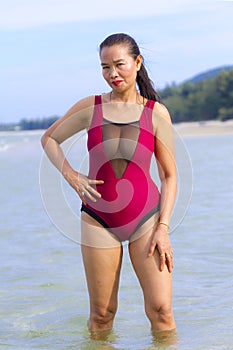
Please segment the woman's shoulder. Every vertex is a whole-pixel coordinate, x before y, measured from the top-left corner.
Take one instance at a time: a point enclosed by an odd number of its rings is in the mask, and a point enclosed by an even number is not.
[[[66,113],[63,118],[68,119],[72,118],[73,120],[82,121],[83,125],[87,127],[93,114],[94,107],[95,103],[95,95],[91,95],[93,96],[88,96],[83,98],[79,100],[70,107]]]
[[[165,105],[160,102],[156,102],[154,105],[152,117],[152,122],[153,126],[154,134],[158,135],[157,136],[161,134],[162,133],[164,137],[166,133],[168,134],[171,132],[169,131],[172,127],[172,123],[169,111],[168,110]]]
[[[95,103],[95,97],[93,94],[92,96],[88,96],[83,98],[79,100],[70,108],[69,112],[73,113],[75,112],[79,112],[79,111],[88,109],[93,107]]]
[[[45,134],[46,137],[53,135],[53,138],[57,140],[57,142],[61,143],[81,130],[86,129],[89,125],[91,117],[94,107],[95,96],[89,96],[81,99],[77,102],[68,110],[64,116],[60,118],[53,124],[49,127]]]
[[[162,118],[168,121],[169,122],[171,122],[171,119],[170,114],[168,110],[165,105],[160,102],[156,101],[155,105],[154,103],[153,114],[153,118]]]

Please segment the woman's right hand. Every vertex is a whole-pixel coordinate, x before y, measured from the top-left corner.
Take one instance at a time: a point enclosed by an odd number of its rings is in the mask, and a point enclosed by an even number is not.
[[[92,180],[90,179],[86,176],[72,169],[72,171],[70,171],[63,175],[66,180],[72,188],[76,191],[80,198],[83,203],[86,204],[86,199],[87,197],[94,202],[98,201],[96,200],[100,198],[101,198],[101,194],[95,190],[92,186],[93,185],[100,185],[104,183],[104,181],[102,180]]]

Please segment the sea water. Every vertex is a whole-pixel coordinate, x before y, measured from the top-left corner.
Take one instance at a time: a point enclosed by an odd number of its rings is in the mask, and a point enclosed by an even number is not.
[[[89,311],[87,291],[79,244],[68,238],[54,223],[43,202],[40,179],[42,152],[40,141],[41,132],[13,132],[0,134],[0,184],[1,188],[0,239],[0,349],[46,349],[50,350],[69,349],[85,350],[98,349],[133,350],[170,349],[199,350],[224,350],[233,349],[233,248],[233,156],[233,135],[185,136],[183,140],[191,159],[193,192],[189,207],[183,219],[171,234],[171,240],[175,256],[175,268],[173,274],[173,305],[177,327],[177,339],[174,345],[159,344],[151,334],[149,323],[144,313],[142,293],[130,263],[126,243],[124,247],[124,255],[119,294],[119,306],[113,331],[105,341],[91,339],[86,325]]]

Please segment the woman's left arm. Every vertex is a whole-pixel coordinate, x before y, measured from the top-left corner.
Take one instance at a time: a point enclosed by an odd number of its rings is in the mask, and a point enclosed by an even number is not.
[[[167,264],[168,271],[171,272],[173,267],[172,253],[172,249],[168,233],[170,220],[175,201],[177,185],[176,172],[176,166],[172,125],[170,116],[165,106],[159,103],[156,103],[154,108],[153,119],[153,124],[155,136],[155,147],[154,152],[157,162],[159,174],[161,182],[160,214],[159,220],[155,228],[148,254],[148,256],[152,256],[155,252],[156,249],[160,257],[160,270],[162,271]]]

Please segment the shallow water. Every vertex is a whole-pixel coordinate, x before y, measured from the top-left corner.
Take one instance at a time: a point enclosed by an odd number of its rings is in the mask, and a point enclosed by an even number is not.
[[[227,350],[233,348],[232,326],[233,296],[232,254],[233,232],[233,179],[232,175],[233,163],[233,135],[219,135],[184,137],[192,161],[193,171],[193,193],[191,203],[184,219],[171,235],[175,259],[173,298],[174,311],[177,325],[177,344],[168,346],[158,344],[151,334],[148,321],[144,315],[142,294],[128,257],[126,244],[124,247],[124,259],[119,296],[119,308],[116,318],[114,329],[105,342],[91,339],[86,327],[88,315],[88,299],[79,245],[62,235],[51,222],[42,205],[39,183],[39,171],[42,152],[39,141],[41,132],[21,132],[17,133],[1,133],[0,138],[1,181],[0,260],[0,314],[1,318],[0,337],[0,349],[83,349],[147,350],[158,349]]]

